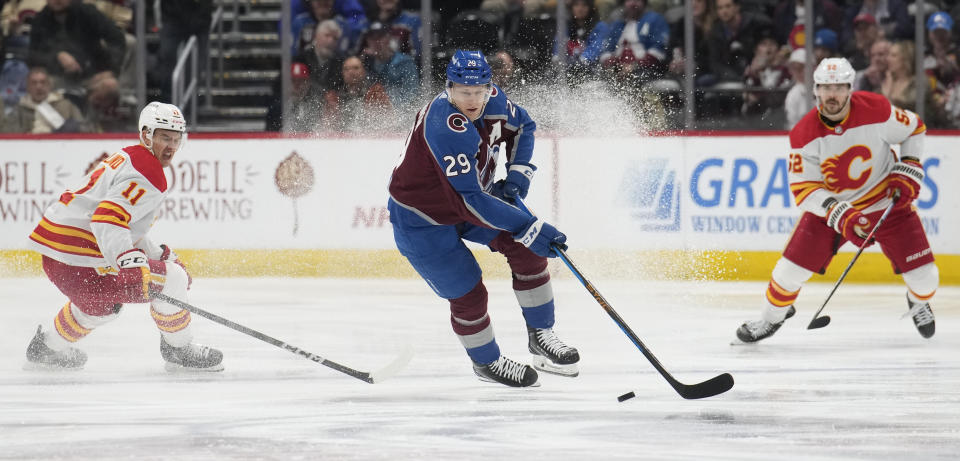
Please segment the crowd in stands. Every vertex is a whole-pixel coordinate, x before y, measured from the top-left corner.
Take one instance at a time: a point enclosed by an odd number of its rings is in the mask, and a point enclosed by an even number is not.
[[[106,0],[0,0],[0,29],[3,33],[0,74],[0,132],[40,133],[117,131],[130,129],[137,103],[131,98],[133,81],[133,36],[131,26],[132,10],[121,2]]]
[[[926,1],[924,12],[925,49],[914,47],[914,4],[903,0],[814,0],[813,33],[804,32],[804,0],[693,0],[694,57],[685,56],[683,4],[680,0],[433,0],[431,48],[423,49],[419,0],[291,0],[292,68],[287,69],[294,83],[290,102],[276,100],[267,114],[267,129],[300,132],[399,130],[410,124],[408,115],[425,102],[420,77],[425,74],[434,88],[443,83],[442,69],[455,48],[484,50],[495,72],[495,81],[520,103],[540,85],[573,87],[600,86],[640,114],[661,114],[666,128],[677,128],[683,108],[682,85],[686,61],[693,58],[697,124],[707,128],[787,129],[815,104],[803,83],[804,42],[808,36],[814,40],[814,64],[826,57],[846,56],[857,70],[856,89],[881,93],[903,108],[914,109],[918,91],[924,99],[924,117],[931,128],[957,128],[960,123],[960,74],[954,18],[960,13],[960,3],[950,0]],[[128,95],[132,42],[129,0],[0,0],[4,49],[0,131],[53,132],[68,130],[111,131],[119,125]],[[165,71],[149,77],[166,99],[175,50],[189,35],[208,30],[213,0],[161,0],[164,21],[157,20],[162,41],[154,68]],[[557,1],[565,3],[567,21],[557,41],[556,26]],[[922,53],[926,80],[918,83],[914,73],[915,53]],[[432,73],[421,74],[422,62],[432,62]],[[201,40],[201,56],[206,56],[207,40]]]

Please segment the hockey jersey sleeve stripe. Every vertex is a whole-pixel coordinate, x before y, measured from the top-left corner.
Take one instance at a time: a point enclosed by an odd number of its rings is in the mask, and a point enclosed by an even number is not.
[[[801,203],[812,193],[820,189],[823,189],[824,183],[817,181],[807,182],[795,183],[790,185],[791,191],[795,198],[795,203],[799,205]]]
[[[113,224],[125,228],[129,228],[129,222],[131,218],[130,214],[120,206],[114,203],[107,201],[102,201],[94,212],[90,222]]]
[[[912,136],[923,133],[926,131],[926,127],[923,121],[922,120],[918,120],[918,125],[916,129],[912,132],[910,136]]]

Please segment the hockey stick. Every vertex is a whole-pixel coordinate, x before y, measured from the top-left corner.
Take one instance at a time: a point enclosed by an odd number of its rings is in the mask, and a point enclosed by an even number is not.
[[[310,360],[371,384],[381,382],[395,374],[406,365],[412,356],[412,350],[409,346],[403,349],[399,357],[382,369],[372,372],[359,371],[312,353],[306,351],[262,333],[236,323],[187,303],[157,292],[152,294],[156,298],[201,316],[232,329],[304,357]]]
[[[807,329],[816,329],[824,327],[830,323],[831,319],[829,315],[819,316],[851,269],[877,231],[886,219],[895,206],[899,198],[899,195],[895,195],[891,204],[885,210],[872,230],[864,240],[864,243],[860,245],[857,251],[842,273],[830,292],[808,325]]]
[[[553,250],[587,290],[654,367],[667,381],[680,396],[686,399],[699,399],[714,396],[730,390],[734,384],[733,376],[728,373],[724,373],[701,383],[690,385],[679,382],[666,370],[660,362],[632,330],[596,288],[585,277],[572,262],[563,250],[556,245],[552,245]],[[516,202],[521,210],[531,213],[518,197]],[[632,392],[620,396],[618,400],[622,402],[632,397]]]

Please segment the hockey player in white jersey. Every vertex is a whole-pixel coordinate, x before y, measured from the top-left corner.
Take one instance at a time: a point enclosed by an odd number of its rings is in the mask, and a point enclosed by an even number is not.
[[[30,247],[42,254],[43,268],[48,278],[69,300],[51,320],[38,328],[26,351],[28,365],[40,368],[67,369],[83,367],[87,359],[86,354],[73,345],[98,327],[116,318],[124,303],[149,303],[151,315],[160,331],[160,352],[168,370],[221,371],[222,352],[193,342],[189,312],[153,298],[152,293],[158,292],[183,301],[192,280],[183,265],[168,246],[155,244],[146,235],[158,216],[160,207],[169,190],[164,170],[187,141],[186,124],[181,111],[174,105],[152,102],[143,109],[139,118],[140,144],[124,148],[105,159],[86,176],[78,189],[65,191],[46,211],[29,238]]]
[[[829,58],[821,61],[814,73],[815,93],[819,103],[790,131],[789,181],[796,203],[803,213],[780,259],[773,270],[760,320],[746,322],[737,331],[737,337],[744,342],[754,342],[773,335],[795,312],[794,303],[803,284],[816,272],[823,273],[840,246],[848,241],[859,247],[892,201],[896,200],[895,208],[875,234],[875,240],[891,263],[894,272],[901,274],[907,287],[908,313],[922,337],[929,338],[935,333],[934,315],[929,303],[939,285],[939,273],[920,220],[912,203],[917,197],[924,179],[923,160],[925,124],[915,113],[894,106],[882,95],[851,90],[855,72],[845,58]],[[890,147],[895,144],[900,144],[899,156]]]

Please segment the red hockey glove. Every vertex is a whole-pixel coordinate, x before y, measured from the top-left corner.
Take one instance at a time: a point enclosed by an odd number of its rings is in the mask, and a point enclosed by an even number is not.
[[[189,289],[192,284],[192,278],[189,272],[182,261],[179,258],[166,244],[160,244],[162,251],[160,258],[161,261],[169,261],[174,263],[180,266],[184,271],[187,275],[188,279],[188,284],[187,289]]]
[[[151,272],[148,259],[145,253],[138,249],[131,249],[118,256],[117,261],[117,266],[119,270],[116,276],[119,280],[123,291],[123,296],[124,302],[142,303],[150,301],[150,288]]]
[[[833,205],[829,210],[827,214],[827,224],[846,239],[858,247],[871,245],[874,241],[864,242],[869,233],[870,220],[847,201],[840,201]]]
[[[888,190],[892,195],[895,191],[899,191],[899,199],[896,206],[897,209],[907,208],[918,196],[924,176],[924,172],[922,167],[918,161],[911,159],[906,159],[895,163],[891,172],[888,176]]]

